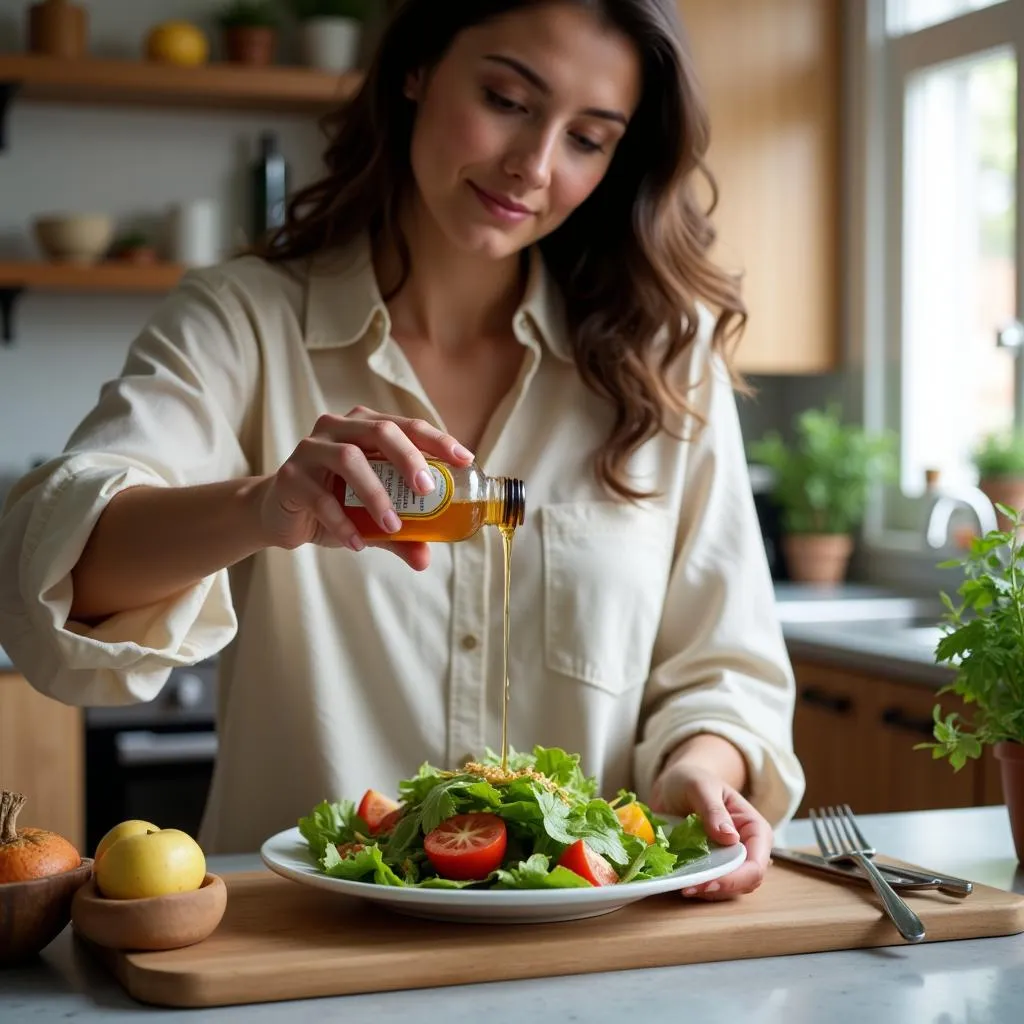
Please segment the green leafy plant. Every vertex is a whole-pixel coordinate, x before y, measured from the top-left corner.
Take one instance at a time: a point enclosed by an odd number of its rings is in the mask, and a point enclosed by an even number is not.
[[[233,0],[221,9],[217,16],[217,21],[222,28],[247,27],[277,28],[280,23],[279,12],[274,0]]]
[[[940,563],[941,568],[962,567],[966,578],[957,590],[962,602],[957,606],[944,591],[940,596],[948,612],[944,618],[945,635],[938,642],[935,653],[936,661],[956,667],[955,680],[938,693],[957,693],[967,705],[974,705],[973,722],[966,722],[957,711],[943,717],[939,706],[934,707],[934,743],[919,744],[914,749],[930,749],[934,759],[947,758],[957,772],[969,758],[978,758],[984,747],[1004,741],[1024,743],[1024,551],[1017,530],[1024,522],[1024,513],[999,503],[998,508],[1010,522],[1010,531],[995,530],[973,540],[967,558]]]
[[[795,425],[797,438],[794,445],[786,445],[778,432],[772,431],[750,446],[749,454],[752,459],[769,467],[775,474],[773,497],[781,509],[784,529],[789,534],[846,534],[856,528],[863,519],[870,488],[874,483],[888,481],[895,476],[894,438],[887,434],[872,436],[856,425],[842,423],[838,406],[832,403],[825,410],[809,409],[798,415]]]
[[[360,21],[366,20],[373,6],[374,0],[286,0],[286,4],[296,19],[303,21],[315,18],[348,18]]]
[[[981,478],[1024,477],[1024,434],[1018,432],[999,435],[995,434],[987,435],[972,454],[972,461]]]

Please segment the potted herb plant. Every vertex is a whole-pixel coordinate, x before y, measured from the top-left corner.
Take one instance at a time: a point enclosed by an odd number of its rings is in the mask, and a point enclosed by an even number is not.
[[[1000,435],[994,434],[986,436],[972,454],[972,461],[979,475],[979,487],[995,505],[1001,504],[1013,508],[1024,508],[1024,433],[1014,432]],[[1009,522],[1002,513],[997,511],[999,528],[1004,531],[1009,529]]]
[[[934,707],[934,742],[919,744],[914,749],[930,749],[934,759],[947,758],[955,771],[959,771],[969,758],[978,758],[989,745],[1000,764],[1002,785],[1018,860],[1024,862],[1024,655],[1024,549],[1020,535],[1024,513],[1003,504],[997,509],[1006,518],[1008,530],[993,530],[983,537],[973,539],[967,558],[940,563],[942,568],[962,567],[965,577],[958,590],[962,603],[955,605],[945,592],[940,595],[947,610],[944,635],[938,642],[935,653],[936,662],[949,664],[957,671],[953,682],[938,692],[954,692],[975,709],[970,724],[956,711],[943,718],[939,706]]]
[[[151,264],[157,261],[157,252],[155,247],[146,235],[141,232],[131,232],[117,237],[111,247],[108,258],[138,264]]]
[[[225,56],[228,61],[254,66],[265,66],[273,63],[277,47],[279,24],[279,12],[273,0],[233,0],[226,7],[222,8],[217,18],[222,34]]]
[[[860,427],[842,423],[839,408],[833,404],[824,409],[806,409],[795,421],[796,442],[788,446],[774,430],[749,447],[751,459],[768,467],[773,473],[772,497],[782,516],[782,546],[791,579],[826,584],[838,583],[844,578],[853,546],[853,534],[862,522],[871,485],[891,479],[895,473],[894,443],[890,434],[871,435]]]
[[[299,41],[302,62],[308,66],[332,72],[345,72],[358,66],[364,24],[373,6],[373,0],[288,0],[288,4],[299,23]]]

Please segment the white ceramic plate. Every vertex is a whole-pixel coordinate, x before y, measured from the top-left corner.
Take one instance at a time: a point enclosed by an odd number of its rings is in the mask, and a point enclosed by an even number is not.
[[[708,856],[681,867],[670,875],[655,879],[603,887],[557,890],[449,890],[401,888],[333,878],[322,873],[314,863],[307,844],[296,827],[271,836],[261,847],[261,857],[270,870],[294,881],[331,892],[358,897],[382,904],[402,914],[439,920],[487,923],[535,923],[574,920],[607,914],[643,898],[699,885],[724,876],[737,869],[747,859],[744,845],[714,848]]]

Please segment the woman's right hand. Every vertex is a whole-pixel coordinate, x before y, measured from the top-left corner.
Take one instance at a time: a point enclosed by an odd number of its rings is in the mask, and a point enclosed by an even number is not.
[[[260,487],[259,511],[263,536],[269,545],[293,550],[306,542],[360,551],[368,545],[345,514],[333,490],[338,478],[353,489],[378,524],[389,534],[399,534],[400,523],[386,490],[369,464],[368,453],[376,454],[394,464],[413,490],[420,495],[429,494],[435,486],[424,455],[434,456],[455,466],[468,466],[474,456],[454,438],[422,420],[387,415],[359,406],[344,416],[323,415],[273,476],[266,478]],[[397,540],[372,544],[394,551],[416,570],[425,569],[429,563],[429,547],[423,542],[404,542]]]

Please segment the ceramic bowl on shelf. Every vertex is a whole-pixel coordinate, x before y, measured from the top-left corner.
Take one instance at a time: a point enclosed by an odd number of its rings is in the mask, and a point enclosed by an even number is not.
[[[111,243],[114,232],[114,223],[111,217],[100,214],[53,214],[36,217],[33,223],[35,237],[44,254],[51,260],[84,264],[95,264],[105,255]]]
[[[200,888],[192,891],[138,899],[117,899],[104,897],[99,891],[93,877],[76,893],[71,908],[72,927],[86,939],[99,946],[112,949],[142,951],[168,950],[192,945],[208,937],[220,923],[226,907],[227,889],[219,875],[207,873]]]
[[[15,964],[31,958],[48,945],[67,925],[71,917],[71,908],[75,892],[89,881],[92,873],[93,863],[92,858],[84,858],[78,867],[53,875],[25,881],[0,883],[0,965]]]

